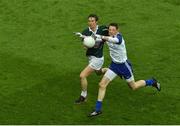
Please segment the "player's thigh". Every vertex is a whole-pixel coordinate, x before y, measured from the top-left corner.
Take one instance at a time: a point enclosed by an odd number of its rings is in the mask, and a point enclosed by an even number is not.
[[[126,81],[129,85],[133,85],[135,83],[134,78],[133,71],[132,73],[132,68],[129,63],[125,62],[121,67],[121,75],[124,77]]]
[[[115,72],[110,69],[108,69],[104,75],[104,77],[108,78],[111,82],[117,75]]]
[[[80,78],[83,78],[89,76],[92,72],[96,71],[88,65],[88,66],[84,68],[82,72],[80,74]]]

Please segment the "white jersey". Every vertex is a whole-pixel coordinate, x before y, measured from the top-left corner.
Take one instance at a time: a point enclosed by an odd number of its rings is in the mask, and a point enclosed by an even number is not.
[[[122,63],[126,62],[127,58],[127,54],[126,49],[125,42],[121,34],[119,33],[117,34],[113,37],[109,37],[107,43],[109,47],[110,52],[110,56],[111,56],[113,62],[116,63]]]

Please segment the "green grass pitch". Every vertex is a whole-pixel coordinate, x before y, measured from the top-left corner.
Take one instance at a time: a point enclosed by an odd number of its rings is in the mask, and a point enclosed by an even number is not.
[[[180,124],[180,0],[79,0],[0,0],[0,124]],[[76,31],[82,31],[87,25],[87,16],[91,13],[96,13],[100,18],[99,24],[107,24],[111,22],[116,22],[120,24],[121,31],[125,39],[129,58],[133,65],[136,80],[149,78],[155,76],[161,82],[162,90],[159,94],[154,88],[146,88],[135,91],[131,91],[123,80],[117,78],[108,86],[106,96],[103,105],[103,114],[96,118],[89,118],[86,116],[92,109],[96,101],[98,88],[98,83],[102,77],[93,74],[88,78],[89,82],[88,93],[88,102],[82,105],[75,105],[74,101],[80,94],[79,72],[87,65],[87,59],[85,56],[85,52],[79,39],[72,34]],[[108,66],[110,62],[109,52],[106,44],[104,48],[105,62],[104,66]]]

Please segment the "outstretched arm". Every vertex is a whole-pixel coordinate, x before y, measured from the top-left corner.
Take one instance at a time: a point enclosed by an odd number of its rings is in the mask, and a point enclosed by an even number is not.
[[[116,36],[118,37],[105,36],[96,35],[97,38],[102,39],[109,42],[114,43],[121,43],[122,41],[122,36],[120,35]]]
[[[108,36],[102,36],[102,39],[112,43],[119,43],[119,39],[116,37],[112,38],[114,37]]]
[[[86,36],[81,34],[80,32],[74,32],[75,35],[81,38],[85,38]]]

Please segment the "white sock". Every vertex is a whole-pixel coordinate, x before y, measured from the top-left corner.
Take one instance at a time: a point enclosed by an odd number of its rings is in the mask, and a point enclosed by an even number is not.
[[[82,91],[81,94],[81,96],[86,97],[87,95],[87,91]]]

